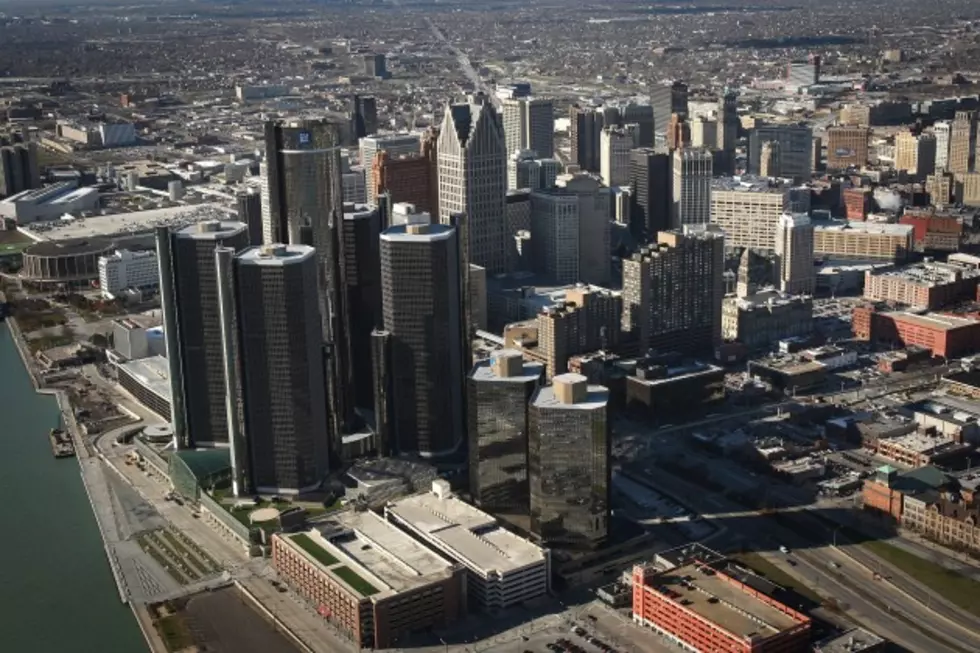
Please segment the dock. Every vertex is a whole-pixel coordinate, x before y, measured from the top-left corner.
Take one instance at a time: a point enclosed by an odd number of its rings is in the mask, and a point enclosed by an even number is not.
[[[49,433],[49,438],[53,453],[55,458],[66,458],[75,456],[75,447],[72,439],[63,429],[51,429]]]

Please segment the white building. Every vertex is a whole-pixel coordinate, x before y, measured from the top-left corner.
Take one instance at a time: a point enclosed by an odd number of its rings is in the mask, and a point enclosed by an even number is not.
[[[814,229],[807,214],[783,214],[779,220],[776,232],[776,261],[779,291],[789,294],[802,294],[811,295],[815,292],[816,278],[814,267]]]
[[[445,480],[433,481],[431,492],[412,496],[389,503],[385,508],[385,518],[406,530],[434,550],[467,569],[467,587],[470,599],[482,610],[504,609],[544,595],[549,591],[550,565],[550,552],[500,527],[494,517],[456,498]]]
[[[533,98],[514,98],[502,100],[501,108],[505,139],[506,151],[508,155],[518,151],[529,150],[534,151],[538,157],[546,159],[554,156],[554,107],[551,99]]]
[[[158,288],[159,284],[159,272],[156,252],[152,250],[142,251],[117,250],[111,254],[100,257],[98,262],[100,286],[103,296],[111,300],[118,294],[127,289],[132,288],[142,290]]]
[[[554,186],[557,178],[561,171],[561,163],[555,158],[540,158],[531,150],[523,150],[512,154],[508,160],[508,190],[514,190],[527,188],[534,189],[550,188]]]
[[[41,221],[54,220],[68,214],[77,214],[84,211],[95,211],[99,206],[99,192],[93,187],[77,188],[75,181],[60,182],[41,188],[26,190],[10,196],[0,201],[0,218],[13,219],[19,226]]]
[[[949,161],[951,126],[950,121],[938,121],[933,126],[933,130],[936,140],[935,164],[933,168],[937,171],[948,169]]]
[[[635,124],[628,124],[622,127],[603,127],[600,138],[600,173],[603,184],[609,187],[629,185],[630,160],[630,151],[639,146],[639,127]]]
[[[677,229],[689,225],[705,225],[711,221],[712,176],[713,158],[711,151],[707,149],[685,148],[675,150],[673,157],[673,207],[671,219],[672,228]]]
[[[351,166],[350,171],[342,175],[342,185],[343,201],[346,203],[367,204],[366,174],[364,166]]]

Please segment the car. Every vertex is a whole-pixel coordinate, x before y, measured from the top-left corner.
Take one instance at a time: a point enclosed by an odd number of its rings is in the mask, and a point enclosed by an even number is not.
[[[790,552],[789,548],[784,545],[780,545],[779,547],[779,551],[784,555],[788,555]]]

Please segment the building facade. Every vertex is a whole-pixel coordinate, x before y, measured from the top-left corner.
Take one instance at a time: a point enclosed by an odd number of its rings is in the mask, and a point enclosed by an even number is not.
[[[711,150],[702,149],[678,149],[673,152],[672,196],[673,202],[671,221],[671,228],[678,229],[690,225],[707,225],[711,219],[713,159]]]
[[[532,150],[539,158],[546,159],[552,158],[554,154],[554,106],[551,99],[524,97],[502,100],[501,109],[507,156],[519,151]]]
[[[629,184],[629,169],[630,151],[639,146],[639,128],[635,125],[626,125],[622,127],[607,126],[602,129],[600,137],[600,174],[603,184],[610,187]]]
[[[951,125],[948,162],[948,170],[957,176],[975,171],[977,139],[977,111],[957,111]]]
[[[142,291],[147,290],[155,290],[159,285],[159,267],[156,252],[152,250],[144,251],[117,250],[111,254],[99,257],[98,263],[100,288],[104,297],[112,299],[125,290],[131,288]]]
[[[777,286],[782,293],[794,294],[813,295],[816,285],[814,262],[814,231],[809,217],[804,213],[784,213],[779,219],[776,231],[775,253],[776,257]]]
[[[629,215],[630,231],[636,239],[642,242],[654,239],[659,231],[670,229],[671,220],[672,196],[671,188],[672,170],[672,157],[667,151],[650,148],[641,148],[630,151],[629,160],[630,208]]]
[[[764,125],[751,131],[749,138],[748,171],[753,174],[761,174],[762,147],[766,143],[776,143],[778,148],[777,165],[770,167],[765,176],[790,178],[804,181],[809,180],[813,172],[813,130],[807,125]]]

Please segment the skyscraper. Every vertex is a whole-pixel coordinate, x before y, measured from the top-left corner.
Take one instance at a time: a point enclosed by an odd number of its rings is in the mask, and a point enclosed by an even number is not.
[[[724,152],[727,165],[723,170],[715,171],[721,174],[735,174],[735,155],[740,123],[737,110],[738,106],[738,96],[736,91],[726,88],[723,95],[719,98],[717,112],[717,137],[716,144],[718,149]]]
[[[546,159],[554,156],[554,108],[552,100],[540,98],[515,98],[503,100],[501,108],[505,139],[506,154],[509,156],[518,151],[529,150],[534,151],[538,157]]]
[[[465,341],[461,262],[456,227],[448,225],[407,224],[389,227],[380,238],[383,321],[390,340],[390,372],[388,383],[392,411],[390,423],[397,451],[433,459],[456,453],[462,443],[464,423],[463,396]]]
[[[718,135],[719,123],[714,120],[710,120],[703,117],[697,117],[690,122],[690,145],[694,147],[706,147],[710,149],[714,148],[718,139]]]
[[[749,144],[749,158],[748,162],[749,172],[753,174],[761,174],[760,165],[763,143],[773,142],[778,144],[778,169],[768,171],[768,176],[773,176],[793,178],[799,181],[808,181],[812,175],[813,167],[813,141],[812,129],[805,125],[766,125],[756,128],[750,133]]]
[[[37,144],[32,141],[25,143],[18,143],[12,146],[0,147],[0,197],[10,196],[23,191],[40,187],[41,183],[37,155]]]
[[[631,103],[621,108],[621,124],[637,124],[637,143],[639,147],[653,147],[655,144],[655,123],[654,110],[652,106],[648,104],[643,105]]]
[[[529,413],[528,470],[530,481],[531,532],[543,543],[571,548],[592,548],[600,544],[608,535],[610,508],[611,474],[610,459],[611,447],[607,409],[609,391],[603,386],[589,385],[586,377],[576,374],[562,374],[553,378],[552,385],[539,388],[532,398]]]
[[[687,147],[691,145],[691,134],[690,127],[685,118],[680,114],[675,114],[671,115],[667,133],[667,147],[672,150],[683,148]]]
[[[249,245],[256,246],[261,245],[263,241],[262,209],[260,193],[256,188],[252,187],[236,195],[237,219],[248,226]]]
[[[552,158],[542,158],[537,156],[530,149],[513,153],[508,158],[508,191],[527,188],[534,190],[550,188],[554,186],[556,180],[561,171],[561,164],[559,160]]]
[[[639,242],[646,242],[655,238],[657,232],[670,228],[672,200],[671,184],[672,170],[672,159],[670,154],[665,151],[651,148],[642,148],[630,151],[630,186],[632,190],[630,213],[630,231]]]
[[[545,309],[537,315],[538,345],[541,360],[545,364],[547,378],[567,372],[569,358],[574,355],[601,350],[610,350],[616,348],[620,342],[623,311],[623,293],[590,286],[578,286],[567,291],[563,303]]]
[[[438,141],[439,218],[442,223],[449,224],[453,214],[461,213],[466,216],[466,240],[464,247],[468,262],[486,268],[488,275],[507,271],[507,250],[505,240],[506,156],[505,143],[500,122],[492,104],[483,96],[473,96],[467,104],[452,104],[447,107]]]
[[[274,244],[246,250],[234,258],[234,278],[222,282],[235,289],[236,303],[232,320],[237,323],[239,371],[241,381],[243,422],[248,451],[250,490],[262,493],[293,494],[315,489],[328,473],[329,435],[326,396],[318,302],[318,274],[315,250],[311,246]]]
[[[373,401],[373,386],[370,366],[364,363],[371,359],[370,332],[382,325],[379,236],[382,230],[382,217],[378,208],[361,205],[345,205],[342,224],[346,271],[345,278],[347,307],[350,314],[349,333],[353,380],[352,395],[354,407],[371,409]]]
[[[869,128],[860,126],[839,126],[830,127],[827,131],[827,168],[834,170],[841,170],[853,167],[861,167],[867,164],[869,152],[869,140],[870,132]]]
[[[711,215],[711,203],[713,158],[710,149],[676,149],[673,154],[672,177],[672,187],[673,207],[671,219],[671,228],[679,228],[686,225],[709,224]]]
[[[944,171],[948,169],[949,161],[951,130],[952,125],[950,121],[938,121],[933,126],[936,142],[935,171]]]
[[[421,151],[421,135],[416,133],[373,135],[362,138],[359,142],[359,157],[365,171],[365,186],[367,190],[367,203],[375,204],[378,190],[376,162],[378,153],[385,152],[393,158],[403,155],[418,155]]]
[[[950,148],[948,158],[948,170],[957,175],[968,173],[974,170],[975,165],[977,138],[977,113],[973,111],[957,111],[951,126],[950,139]]]
[[[638,341],[641,353],[653,348],[662,352],[676,351],[694,355],[710,354],[721,338],[721,314],[723,294],[724,234],[712,228],[694,227],[683,230],[660,232],[656,243],[644,247],[630,258],[623,261],[623,330],[632,332]]]
[[[354,94],[351,100],[351,133],[354,139],[359,139],[371,134],[375,134],[378,129],[377,105],[376,98],[368,96],[364,97]]]
[[[777,227],[775,252],[778,287],[783,292],[790,294],[813,294],[815,290],[814,258],[813,249],[813,227],[807,215],[786,213],[781,216]]]
[[[634,123],[620,127],[613,127],[607,126],[602,129],[600,140],[600,172],[603,183],[607,186],[613,186],[626,185],[629,181],[629,152],[638,147],[639,129]]]
[[[905,171],[911,175],[924,179],[935,171],[936,149],[936,139],[934,135],[928,133],[916,134],[904,130],[895,136],[895,170]]]
[[[583,171],[592,172],[600,172],[600,143],[601,133],[605,123],[602,112],[590,107],[583,108],[578,105],[573,105],[570,109],[570,163],[577,164]]]
[[[156,232],[157,255],[160,268],[161,296],[170,377],[172,422],[178,447],[183,448],[227,443],[229,428],[225,403],[226,391],[215,251],[219,246],[239,250],[248,246],[248,226],[239,222],[208,221],[189,226],[172,233],[168,227],[157,227]]]
[[[524,361],[521,352],[513,350],[502,350],[494,353],[491,358],[478,362],[471,371],[468,380],[468,443],[470,491],[475,504],[485,510],[493,512],[502,511],[526,514],[529,509],[529,495],[527,469],[528,443],[528,405],[543,376],[544,366],[538,363]]]
[[[676,113],[686,119],[689,113],[688,104],[688,86],[681,81],[675,81],[670,85],[656,85],[651,88],[651,103],[653,108],[657,134],[665,136],[671,115]]]

